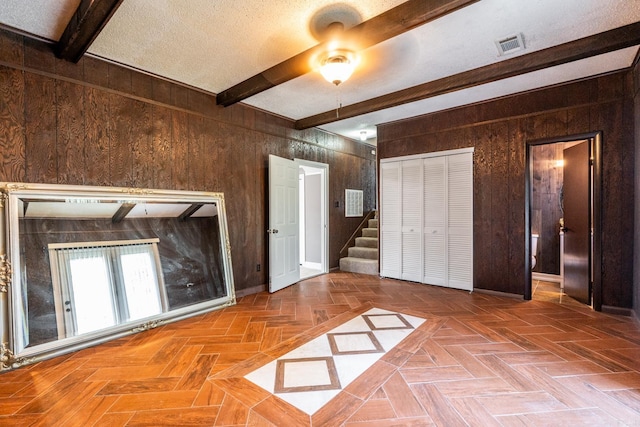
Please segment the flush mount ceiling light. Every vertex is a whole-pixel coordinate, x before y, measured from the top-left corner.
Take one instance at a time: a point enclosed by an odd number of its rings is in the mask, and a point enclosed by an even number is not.
[[[354,52],[344,49],[337,49],[327,53],[321,60],[320,72],[327,81],[336,85],[337,86],[345,81],[350,77],[354,70],[356,65],[356,57]]]

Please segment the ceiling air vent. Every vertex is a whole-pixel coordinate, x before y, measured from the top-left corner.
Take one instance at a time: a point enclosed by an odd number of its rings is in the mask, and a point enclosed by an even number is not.
[[[520,33],[495,41],[500,56],[511,54],[518,51],[525,49],[524,41],[522,33]]]

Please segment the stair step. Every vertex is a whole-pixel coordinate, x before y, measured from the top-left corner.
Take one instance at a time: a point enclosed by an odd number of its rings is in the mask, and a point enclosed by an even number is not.
[[[362,247],[377,248],[378,246],[378,240],[377,238],[369,237],[356,237],[355,242],[356,240],[356,246],[358,247]]]
[[[349,247],[348,250],[348,257],[354,258],[373,259],[378,260],[378,248],[360,247]]]
[[[373,237],[377,238],[378,236],[378,229],[376,228],[363,228],[362,231],[362,236],[365,237]]]
[[[371,228],[378,228],[378,219],[376,218],[374,219],[369,219],[368,223],[368,227]]]
[[[340,270],[342,271],[358,273],[372,275],[378,275],[378,260],[347,257],[340,259]]]

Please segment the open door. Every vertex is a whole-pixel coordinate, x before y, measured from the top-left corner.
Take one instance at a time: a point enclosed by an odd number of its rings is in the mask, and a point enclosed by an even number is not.
[[[563,150],[564,166],[563,200],[564,216],[564,290],[567,295],[585,304],[591,304],[590,243],[591,218],[590,183],[590,166],[589,145],[588,141]]]
[[[269,235],[269,292],[275,292],[299,281],[300,277],[299,254],[299,185],[298,166],[294,161],[270,155],[269,160],[269,227],[267,231]]]

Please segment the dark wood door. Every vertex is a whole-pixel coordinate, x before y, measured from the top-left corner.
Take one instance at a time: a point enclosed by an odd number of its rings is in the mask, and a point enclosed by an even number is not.
[[[564,283],[565,293],[571,297],[586,304],[590,304],[591,300],[590,271],[590,183],[589,147],[588,142],[583,142],[579,144],[563,150],[564,160],[563,192],[564,208],[565,241],[564,256]]]

